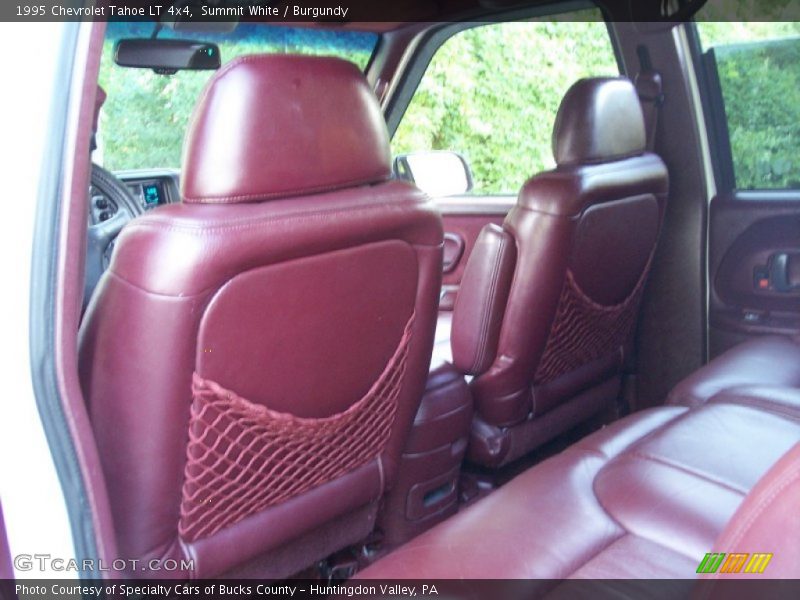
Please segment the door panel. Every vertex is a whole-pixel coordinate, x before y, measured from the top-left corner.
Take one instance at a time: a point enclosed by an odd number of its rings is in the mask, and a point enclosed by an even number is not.
[[[711,205],[709,256],[710,291],[709,306],[710,315],[709,351],[712,357],[732,346],[753,336],[769,334],[800,334],[800,191],[763,192],[751,191],[715,197]]]
[[[442,214],[445,236],[442,294],[440,300],[440,311],[452,311],[466,265],[480,231],[489,223],[501,225],[507,213],[513,205],[515,199],[511,197],[496,197],[489,199],[472,198],[444,199],[436,201]]]
[[[700,71],[716,187],[721,192],[711,201],[709,216],[708,269],[709,280],[709,354],[712,358],[733,345],[755,336],[773,334],[794,335],[800,333],[800,163],[797,159],[797,138],[800,133],[800,110],[795,93],[800,82],[800,30],[793,23],[765,22],[755,26],[732,23],[722,28],[709,22],[697,22],[695,28],[702,51]]]

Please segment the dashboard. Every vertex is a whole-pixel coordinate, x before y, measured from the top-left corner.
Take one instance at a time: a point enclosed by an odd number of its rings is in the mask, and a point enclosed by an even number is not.
[[[144,212],[151,210],[159,206],[179,202],[179,172],[175,170],[164,169],[162,170],[140,170],[122,171],[114,173],[125,185]],[[109,220],[115,216],[119,209],[114,200],[106,196],[93,186],[90,192],[90,217],[93,224]]]
[[[129,189],[138,200],[143,209],[148,210],[169,202],[164,182],[160,180],[150,180],[126,184]]]

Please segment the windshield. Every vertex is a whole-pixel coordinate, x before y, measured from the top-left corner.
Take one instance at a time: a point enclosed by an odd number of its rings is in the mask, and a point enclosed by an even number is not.
[[[180,166],[182,145],[189,118],[202,88],[212,75],[213,71],[181,71],[171,76],[157,75],[152,70],[123,68],[113,63],[113,46],[118,39],[132,37],[150,37],[155,26],[151,23],[109,23],[104,44],[99,82],[108,95],[102,111],[93,160],[110,170],[153,168],[176,168]],[[158,36],[200,39],[219,44],[223,64],[241,55],[259,53],[292,53],[337,56],[351,61],[364,71],[375,48],[378,36],[372,33],[324,30],[304,27],[287,27],[241,24],[230,34],[176,34],[166,29]]]

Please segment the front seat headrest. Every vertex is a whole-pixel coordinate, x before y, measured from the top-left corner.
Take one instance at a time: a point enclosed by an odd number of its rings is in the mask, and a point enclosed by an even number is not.
[[[184,147],[182,183],[182,196],[186,203],[245,203],[328,191],[384,181],[391,176],[389,140],[385,122],[377,100],[361,72],[352,63],[336,58],[288,55],[253,55],[235,59],[214,75],[201,96],[190,123]]]
[[[599,163],[622,159],[643,154],[646,148],[646,138],[644,120],[640,102],[633,84],[627,78],[591,78],[579,80],[569,89],[561,103],[555,122],[553,137],[553,150],[557,166],[573,166],[583,164]]]

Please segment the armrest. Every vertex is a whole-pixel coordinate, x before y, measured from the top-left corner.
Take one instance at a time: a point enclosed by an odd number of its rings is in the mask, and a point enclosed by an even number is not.
[[[514,239],[507,231],[494,224],[489,224],[481,231],[467,264],[456,301],[453,316],[451,338],[454,364],[465,374],[479,375],[487,370],[495,358],[503,318],[516,263],[516,247]]]

